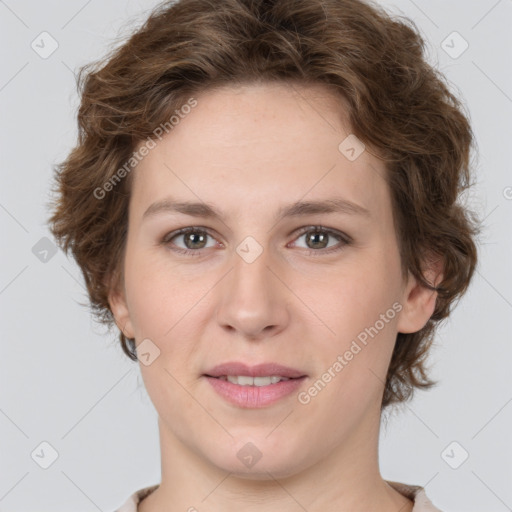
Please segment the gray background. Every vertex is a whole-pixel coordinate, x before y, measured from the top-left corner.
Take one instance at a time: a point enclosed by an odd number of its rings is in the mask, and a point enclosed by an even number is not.
[[[117,344],[117,333],[96,324],[87,311],[84,285],[78,267],[60,251],[44,253],[51,246],[41,238],[50,236],[45,223],[53,165],[62,160],[75,142],[77,100],[74,74],[79,66],[104,55],[114,38],[127,34],[156,5],[156,1],[82,0],[45,2],[0,0],[0,29],[2,64],[0,69],[1,147],[0,221],[2,240],[0,275],[1,339],[0,378],[0,511],[113,510],[137,489],[160,481],[157,415],[142,385],[138,365],[126,360]],[[480,264],[470,291],[440,331],[430,358],[433,376],[441,383],[430,392],[417,392],[414,400],[383,422],[379,454],[383,478],[425,486],[428,495],[442,511],[512,511],[512,444],[511,327],[512,309],[511,262],[512,178],[509,148],[512,131],[511,0],[450,1],[382,1],[392,11],[413,18],[429,42],[429,59],[443,71],[467,106],[478,141],[478,182],[469,200],[486,221],[480,245]],[[39,465],[50,462],[51,450],[40,443],[48,442],[59,456],[47,470]],[[39,54],[51,49],[52,40],[42,32],[47,31],[59,46],[47,59]],[[470,46],[459,56],[465,42],[452,32],[457,31]],[[470,456],[456,469],[464,456],[464,449]]]

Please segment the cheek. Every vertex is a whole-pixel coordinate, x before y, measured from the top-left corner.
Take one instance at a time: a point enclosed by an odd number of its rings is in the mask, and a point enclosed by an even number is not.
[[[320,313],[333,324],[333,330],[344,337],[357,335],[357,332],[375,323],[400,297],[401,277],[399,263],[391,252],[379,254],[368,254],[364,256],[355,255],[352,262],[346,262],[346,266],[340,267],[340,271],[330,275],[329,279],[325,279],[322,286],[315,286],[314,296],[310,299]]]
[[[146,273],[135,271],[131,276],[127,274],[125,283],[131,322],[135,332],[136,338],[143,338],[158,339],[171,328],[176,321],[175,316],[179,313],[176,308],[171,306],[172,292],[172,283],[167,284],[164,279],[154,279],[153,276]],[[175,307],[176,303],[172,304]]]
[[[356,397],[366,392],[379,388],[384,380],[396,337],[396,324],[401,306],[399,301],[401,277],[399,263],[392,248],[376,256],[361,258],[338,273],[322,286],[315,287],[314,295],[309,300],[314,304],[319,317],[334,333],[326,330],[327,335],[317,339],[317,345],[323,355],[322,359],[323,367],[318,370],[324,373],[338,361],[338,356],[342,356],[342,371],[338,365],[336,384],[332,388],[338,387],[343,388],[343,395]]]
[[[168,260],[160,253],[160,249],[146,251],[133,249],[127,256],[125,263],[125,285],[131,321],[137,337],[160,339],[170,335],[180,327],[180,323],[192,308],[199,307],[201,298],[207,291],[207,283],[196,275],[187,275],[175,265],[170,265]]]
[[[125,283],[131,322],[138,343],[148,337],[158,348],[161,354],[151,365],[141,368],[148,391],[159,394],[160,380],[167,383],[170,378],[169,372],[182,382],[192,385],[197,377],[190,369],[197,358],[205,357],[204,351],[209,350],[199,343],[203,336],[211,317],[211,292],[219,277],[215,273],[192,267],[177,269],[177,265],[170,265],[166,259],[142,252],[133,255],[131,260],[127,259],[125,274]],[[168,392],[179,392],[180,386],[175,391],[171,381]]]

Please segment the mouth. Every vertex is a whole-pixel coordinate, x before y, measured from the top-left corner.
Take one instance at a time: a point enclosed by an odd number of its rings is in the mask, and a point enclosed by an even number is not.
[[[268,363],[252,366],[237,362],[233,363],[224,363],[213,368],[203,375],[219,395],[230,403],[241,408],[259,408],[271,405],[289,395],[298,388],[307,377],[302,371],[274,363]]]

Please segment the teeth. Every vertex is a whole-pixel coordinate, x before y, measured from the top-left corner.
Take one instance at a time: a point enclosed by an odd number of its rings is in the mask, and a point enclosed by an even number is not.
[[[289,378],[278,376],[250,377],[252,376],[223,376],[218,378],[229,381],[231,383],[243,386],[266,386],[271,384],[275,384],[281,381],[289,380]]]

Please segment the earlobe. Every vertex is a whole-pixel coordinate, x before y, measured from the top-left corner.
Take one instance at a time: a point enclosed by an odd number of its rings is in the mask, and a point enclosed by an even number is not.
[[[426,287],[421,284],[416,277],[409,273],[409,278],[403,294],[402,309],[397,325],[398,332],[405,333],[413,333],[422,329],[431,317],[435,310],[437,296],[437,292]],[[441,282],[442,278],[441,270],[439,262],[428,266],[424,273],[425,278],[431,285],[436,286]]]
[[[127,338],[133,338],[135,337],[125,296],[124,291],[119,290],[119,287],[111,288],[111,289],[108,295],[108,301],[117,326]]]

